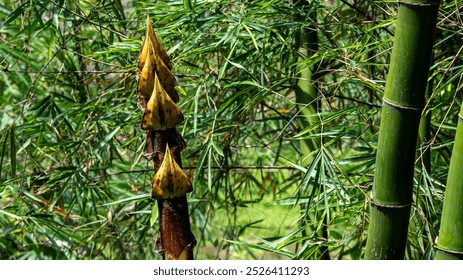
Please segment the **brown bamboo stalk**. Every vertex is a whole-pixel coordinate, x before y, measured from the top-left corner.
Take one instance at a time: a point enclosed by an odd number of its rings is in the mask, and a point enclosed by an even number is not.
[[[188,206],[185,194],[179,197],[163,199],[157,199],[158,207],[160,231],[156,243],[159,251],[164,259],[193,259],[193,249],[196,243],[194,236],[191,231],[190,227]],[[171,129],[164,131],[148,131],[145,149],[145,155],[152,160],[155,173],[159,171],[160,166],[163,161],[167,145],[172,148],[172,156],[177,163],[181,168],[181,156],[180,152],[183,148],[185,144],[175,129]],[[176,134],[176,138],[171,136]]]
[[[196,242],[190,228],[189,213],[186,193],[192,190],[191,184],[188,178],[181,168],[181,150],[186,146],[182,137],[174,127],[183,121],[183,115],[175,103],[178,102],[178,95],[175,89],[175,79],[170,71],[172,66],[169,58],[160,43],[152,27],[151,22],[148,16],[147,21],[147,30],[141,50],[138,66],[139,78],[137,88],[137,96],[139,100],[139,106],[143,111],[141,128],[147,130],[144,154],[152,163],[155,175],[152,182],[152,198],[157,201],[159,216],[159,233],[156,242],[156,247],[164,259],[173,260],[185,260],[194,258],[193,251]]]

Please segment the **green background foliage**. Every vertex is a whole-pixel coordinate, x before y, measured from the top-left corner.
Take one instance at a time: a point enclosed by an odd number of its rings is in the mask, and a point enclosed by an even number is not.
[[[6,1],[0,2],[0,259],[161,259],[155,248],[157,208],[149,193],[153,172],[150,163],[142,157],[145,136],[140,127],[141,115],[136,98],[136,65],[145,29],[146,13],[150,15],[155,31],[171,57],[181,99],[179,105],[186,119],[179,129],[187,143],[182,163],[194,184],[194,192],[188,195],[193,232],[198,242],[195,252],[196,259],[317,259],[323,246],[328,247],[332,259],[360,259],[363,254],[368,223],[368,198],[372,187],[381,103],[392,45],[396,16],[396,4],[377,1],[328,0],[307,2],[304,10],[290,1],[200,1]],[[446,1],[440,8],[430,80],[435,84],[425,110],[432,113],[431,138],[417,153],[417,163],[426,149],[431,152],[431,173],[417,165],[414,198],[406,257],[413,260],[433,258],[448,168],[461,100],[463,10],[461,1]],[[302,27],[318,28],[319,52],[299,63],[315,66],[321,110],[317,115],[321,122],[300,128],[298,120],[303,117],[295,100],[294,87],[297,77],[296,36]],[[312,164],[303,166],[298,142],[309,137],[321,143],[320,149],[312,151]],[[316,231],[327,227],[328,239],[320,237]],[[307,20],[316,9],[317,23]]]

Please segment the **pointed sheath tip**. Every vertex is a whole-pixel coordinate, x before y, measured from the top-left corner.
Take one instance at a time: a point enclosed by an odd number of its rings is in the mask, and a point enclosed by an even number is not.
[[[155,131],[168,129],[173,128],[185,120],[183,114],[175,103],[167,93],[162,86],[156,73],[155,74],[154,87],[150,98],[146,106],[142,120],[141,127],[144,130]]]
[[[154,30],[149,14],[147,14],[147,18],[145,38],[148,37],[151,39],[152,46],[156,55],[160,58],[169,70],[173,69],[172,68],[172,64],[169,56],[162,46]]]
[[[180,167],[172,156],[168,145],[167,143],[166,149],[162,163],[159,169],[153,178],[151,196],[155,199],[165,199],[179,197],[184,195],[189,192],[193,191],[192,185],[188,177],[185,173]]]
[[[142,68],[139,74],[139,78],[137,84],[137,96],[140,102],[139,102],[143,110],[147,109],[146,108],[146,104],[150,98],[153,91],[155,76],[153,64],[157,62],[153,62],[152,57],[146,49],[149,49],[151,46],[150,40],[151,39],[147,38],[145,45],[140,56],[139,64],[143,62],[143,66],[138,66]]]
[[[152,28],[152,23],[148,12],[147,14],[146,21],[147,31],[147,35],[149,31],[150,32],[154,31],[153,26]]]

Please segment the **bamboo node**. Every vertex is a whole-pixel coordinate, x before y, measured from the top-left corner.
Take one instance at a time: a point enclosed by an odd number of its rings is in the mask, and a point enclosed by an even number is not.
[[[437,245],[435,245],[436,248],[441,251],[448,253],[454,254],[463,255],[463,251],[453,250],[443,248]]]
[[[458,116],[461,121],[463,121],[463,116],[460,112],[458,115]]]
[[[391,209],[407,208],[411,206],[413,204],[411,203],[410,203],[399,205],[384,204],[374,201],[372,194],[370,194],[369,200],[372,205],[379,207]]]
[[[384,97],[383,98],[383,103],[392,107],[406,110],[419,111],[421,110],[421,107],[415,107],[407,106],[395,103],[395,102],[389,100]]]

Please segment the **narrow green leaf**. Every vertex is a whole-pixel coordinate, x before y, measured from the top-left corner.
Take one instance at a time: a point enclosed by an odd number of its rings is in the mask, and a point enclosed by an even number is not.
[[[20,153],[31,144],[31,138],[28,138],[21,146],[17,152],[18,153]]]
[[[209,148],[208,151],[208,169],[207,167],[208,174],[207,179],[209,192],[210,190],[212,193],[212,176],[213,178],[212,171],[212,162],[213,164],[212,157],[212,149]],[[209,146],[210,148],[210,145]]]
[[[218,76],[218,80],[221,80],[223,77],[227,68],[228,68],[228,64],[230,61],[231,56],[234,54],[235,50],[237,44],[235,42],[232,47],[232,48],[229,53],[228,58],[226,58],[226,61],[221,68]],[[237,65],[241,66],[244,70],[244,67],[239,64]]]
[[[16,149],[15,124],[13,123],[10,129],[10,162],[11,166],[12,178],[15,178],[16,174]]]
[[[224,153],[221,147],[218,146],[215,142],[216,141],[211,141],[212,145],[214,149],[217,153],[218,154],[223,157],[224,157]]]
[[[3,214],[18,220],[22,220],[23,218],[19,216],[14,214],[0,209],[0,214]]]
[[[30,3],[33,3],[30,1],[26,1],[26,2],[14,10],[8,17],[3,24],[4,26],[15,20],[17,18],[27,10]]]
[[[180,95],[187,96],[187,94],[185,90],[184,91],[183,87],[177,85],[176,87],[175,85],[175,88]]]
[[[246,30],[250,36],[254,45],[254,46],[258,52],[259,50],[259,48],[256,40],[254,36],[251,31],[247,25],[243,23],[242,26],[243,24],[243,26]]]
[[[123,203],[132,202],[143,200],[144,200],[151,197],[151,194],[147,193],[149,194],[143,194],[130,197],[122,199],[108,203],[101,205],[102,206],[109,206]]]
[[[136,166],[143,156],[144,153],[143,152],[144,146],[145,148],[146,138],[145,141],[140,145],[139,146],[136,152],[137,156],[136,157],[133,161],[131,165],[130,169],[133,170],[135,166]]]
[[[117,126],[113,131],[106,135],[102,141],[97,145],[96,150],[97,151],[99,150],[106,145],[115,134],[120,130],[121,126]]]
[[[152,226],[156,223],[158,216],[158,208],[156,204],[154,202],[152,205],[150,220],[150,226]]]
[[[194,184],[199,180],[202,169],[203,166],[207,155],[208,155],[210,149],[210,145],[207,145],[202,151],[199,159],[196,165],[195,169]]]
[[[185,10],[190,11],[192,10],[192,5],[191,0],[183,0],[183,5]]]
[[[50,202],[48,210],[51,211],[53,210],[53,208],[59,200],[64,194],[69,187],[70,185],[68,184],[70,179],[73,177],[68,177],[68,179],[60,186],[59,190],[56,194],[51,202]]]
[[[6,145],[7,147],[8,134],[5,134],[4,136],[4,140],[3,142],[1,155],[0,162],[0,178],[3,178],[2,175],[3,166],[3,162],[5,157],[5,154],[7,149]]]
[[[199,103],[202,86],[202,84],[200,84],[197,89],[195,95],[194,103],[194,107],[193,126],[193,134],[196,135],[197,131],[197,127],[198,121],[197,117],[199,114]]]

